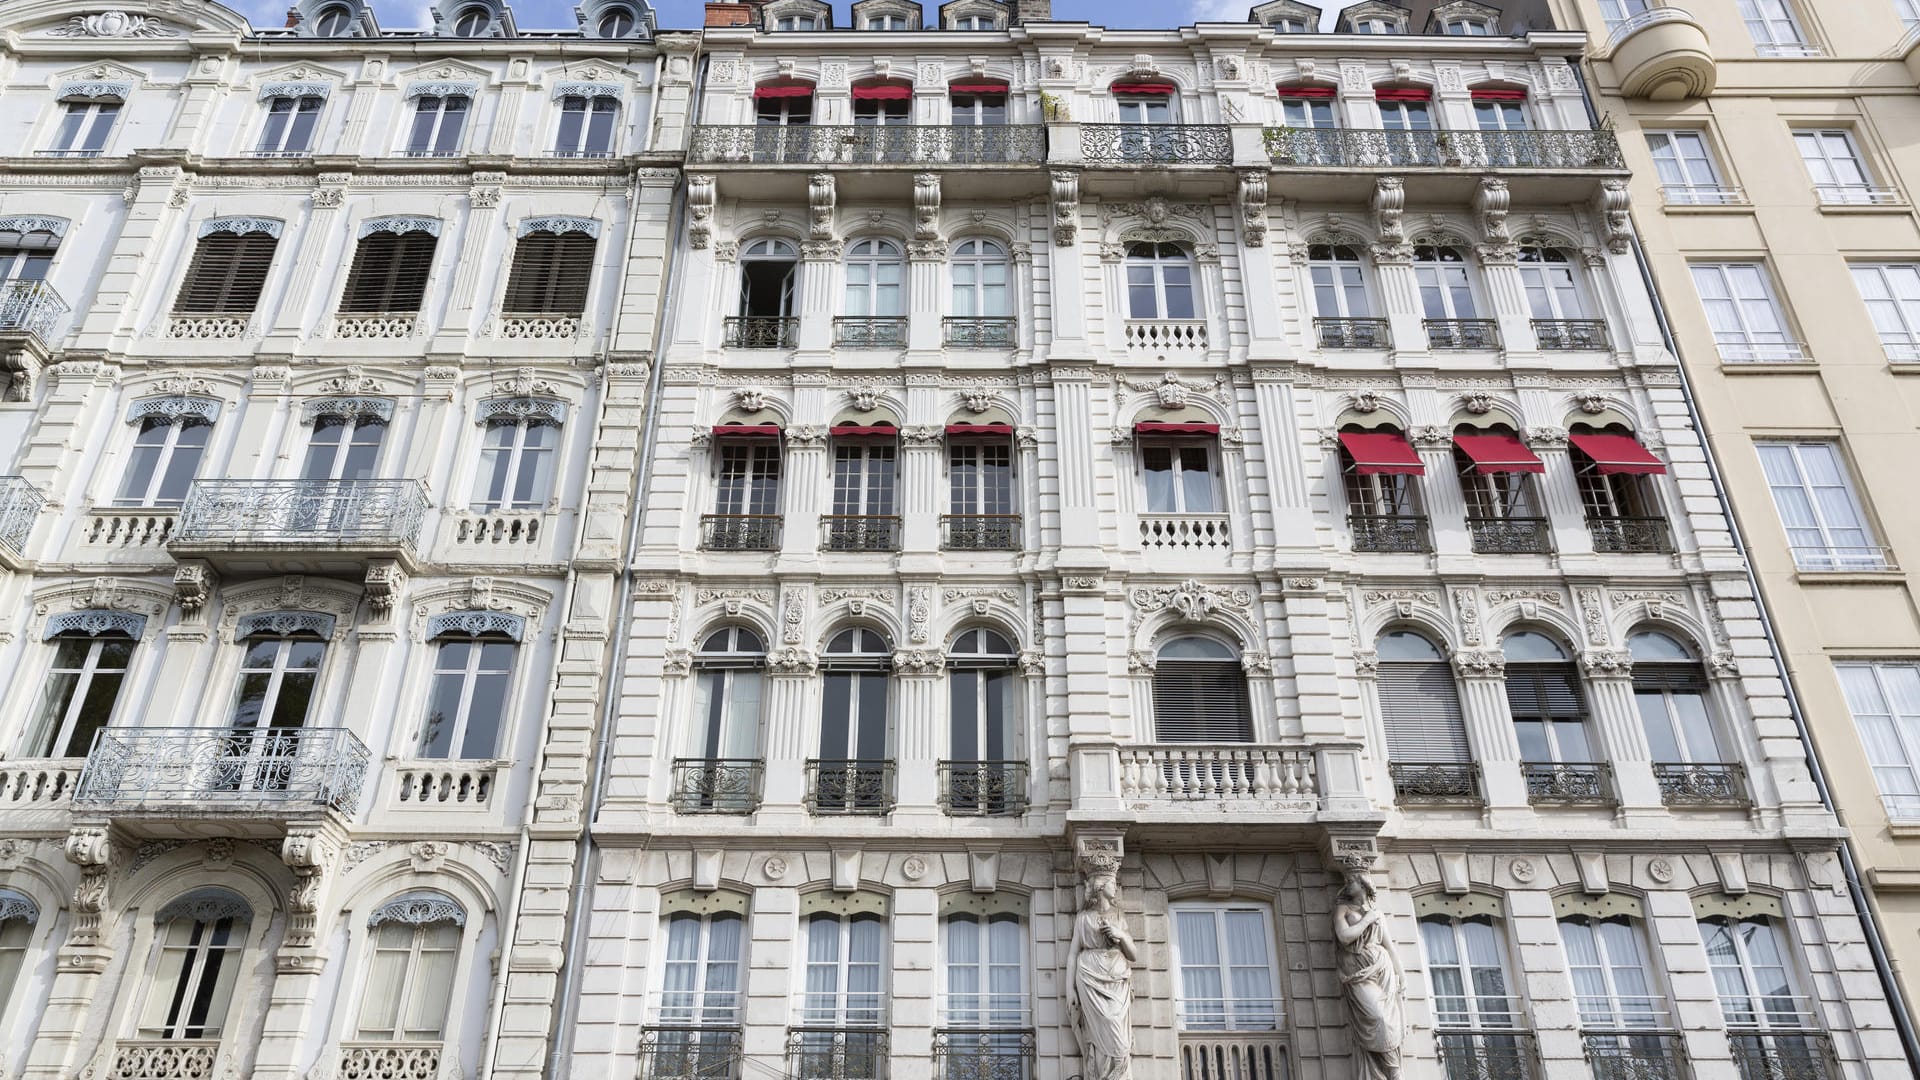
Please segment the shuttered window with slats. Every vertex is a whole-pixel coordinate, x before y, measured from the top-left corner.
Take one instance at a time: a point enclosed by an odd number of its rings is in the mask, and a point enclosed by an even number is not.
[[[277,245],[276,237],[257,232],[244,234],[212,233],[199,241],[174,307],[175,314],[241,314],[253,312],[259,300]]]
[[[1156,739],[1165,742],[1250,742],[1253,737],[1250,701],[1244,672],[1239,662],[1229,661],[1171,659],[1164,656],[1159,660],[1154,678],[1154,700]]]
[[[576,232],[562,233],[533,232],[518,241],[510,271],[503,310],[510,314],[581,314],[586,304],[596,245],[595,238]]]
[[[1445,662],[1380,663],[1377,688],[1390,762],[1464,762],[1472,760],[1458,692],[1451,667]]]
[[[438,239],[426,231],[402,233],[372,233],[358,243],[340,310],[351,313],[399,313],[418,312],[422,304]]]
[[[1582,720],[1587,715],[1577,671],[1573,664],[1547,663],[1508,664],[1505,682],[1511,713],[1515,721]]]

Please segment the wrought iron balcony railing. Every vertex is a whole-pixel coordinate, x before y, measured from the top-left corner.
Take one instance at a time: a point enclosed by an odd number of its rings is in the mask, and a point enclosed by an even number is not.
[[[791,349],[796,347],[799,321],[796,317],[772,316],[730,316],[725,319],[723,335],[723,346],[728,348],[751,349]]]
[[[1615,801],[1610,778],[1610,767],[1604,763],[1568,762],[1522,762],[1522,769],[1530,803],[1557,805],[1612,805]]]
[[[1389,350],[1392,346],[1389,321],[1381,318],[1314,318],[1314,325],[1318,348],[1325,350]]]
[[[1390,762],[1389,769],[1397,801],[1402,804],[1441,805],[1477,805],[1484,801],[1479,786],[1479,766],[1471,762]]]
[[[215,544],[302,549],[316,545],[363,546],[392,546],[411,550],[417,540],[427,506],[426,490],[418,480],[195,480],[190,487],[174,529],[173,546]]]
[[[1478,1031],[1439,1031],[1435,1036],[1441,1075],[1447,1080],[1535,1080],[1538,1076],[1538,1057],[1533,1034],[1527,1031],[1482,1030]]]
[[[839,316],[834,318],[835,345],[846,348],[883,349],[905,348],[907,341],[909,319],[905,316]]]
[[[695,127],[688,155],[689,163],[734,163],[804,165],[932,165],[1037,164],[1046,160],[1046,131],[1042,125],[896,125],[881,126],[745,125],[704,125]]]
[[[805,1027],[790,1029],[788,1042],[789,1080],[888,1080],[890,1046],[888,1033],[883,1030],[863,1028],[821,1028]]]
[[[1378,552],[1422,553],[1432,551],[1427,518],[1423,515],[1377,515],[1353,514],[1348,519],[1352,535],[1353,551]]]
[[[681,813],[748,814],[758,810],[761,801],[763,764],[760,759],[717,759],[679,758],[674,761],[672,803],[675,810]]]
[[[1028,775],[1026,762],[1018,761],[943,761],[938,764],[941,784],[941,804],[950,816],[1016,816],[1025,812],[1028,804]]]
[[[807,805],[815,815],[883,815],[891,812],[895,803],[894,764],[891,760],[808,759],[807,763],[808,777]]]
[[[947,550],[971,550],[1012,551],[1021,549],[1020,514],[948,514],[941,517],[943,548]]]
[[[0,546],[18,556],[23,554],[35,523],[45,501],[41,493],[21,476],[0,476]]]
[[[702,516],[702,547],[707,550],[742,551],[772,551],[780,547],[782,516],[774,514],[711,514]]]
[[[1661,790],[1663,803],[1670,806],[1723,806],[1742,807],[1749,804],[1743,766],[1733,763],[1671,763],[1655,762],[1652,768]]]
[[[821,519],[823,531],[823,550],[846,552],[866,551],[871,553],[898,550],[901,531],[901,517],[894,515],[823,515]]]
[[[946,347],[960,349],[1011,349],[1017,345],[1017,321],[1011,317],[950,317],[943,319],[944,337]]]
[[[1544,554],[1552,551],[1551,531],[1548,519],[1529,517],[1480,517],[1470,516],[1465,519],[1473,551],[1478,553],[1517,554]]]
[[[1224,125],[1176,124],[1082,124],[1082,158],[1087,164],[1143,167],[1160,166],[1224,166],[1233,163],[1231,128]]]
[[[1582,1034],[1584,1049],[1594,1080],[1687,1080],[1688,1074],[1682,1037],[1676,1033],[1664,1031],[1589,1031]]]
[[[25,332],[45,343],[51,341],[58,323],[71,309],[57,291],[44,280],[0,280],[0,332],[10,331]]]
[[[739,1028],[659,1025],[642,1029],[640,1048],[640,1080],[738,1080],[741,1074],[742,1038]]]
[[[1731,1028],[1728,1035],[1734,1061],[1742,1080],[1837,1080],[1841,1073],[1834,1061],[1829,1034],[1816,1030],[1745,1030]]]
[[[1409,168],[1590,170],[1623,171],[1626,166],[1613,132],[1589,130],[1507,131],[1395,131],[1366,129],[1278,127],[1265,129],[1265,144],[1272,162],[1278,166],[1312,168],[1405,169]]]
[[[1605,320],[1597,319],[1533,319],[1532,325],[1539,347],[1546,351],[1563,351],[1608,350],[1609,342]]]
[[[1666,553],[1672,550],[1669,528],[1665,519],[1657,516],[1637,516],[1631,517],[1588,518],[1587,523],[1596,551],[1608,553]]]
[[[109,726],[97,735],[73,799],[77,806],[113,810],[205,808],[209,813],[229,814],[240,808],[328,809],[349,814],[358,802],[370,758],[368,748],[347,728],[138,728]]]
[[[936,1080],[1032,1080],[1035,1054],[1035,1035],[1029,1029],[997,1029],[949,1028],[935,1031],[933,1049]]]
[[[1429,348],[1439,350],[1498,350],[1501,346],[1497,323],[1488,319],[1429,319],[1424,320]]]

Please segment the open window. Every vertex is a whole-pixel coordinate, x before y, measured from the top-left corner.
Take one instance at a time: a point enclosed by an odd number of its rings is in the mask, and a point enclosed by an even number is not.
[[[776,238],[763,238],[746,243],[740,254],[740,289],[736,315],[728,320],[725,344],[732,348],[792,348],[796,344],[797,321],[795,317],[798,252],[792,241]]]
[[[1597,551],[1627,553],[1640,552],[1665,553],[1672,549],[1669,527],[1661,510],[1652,478],[1667,471],[1664,464],[1645,449],[1622,424],[1597,429],[1590,425],[1575,425],[1569,436],[1569,453],[1590,533]]]
[[[1423,463],[1402,432],[1389,427],[1366,429],[1350,425],[1339,432],[1342,479],[1348,506],[1348,521],[1355,551],[1392,552],[1423,552],[1432,550],[1426,516],[1420,501],[1417,477],[1424,473]]]
[[[1482,429],[1461,425],[1455,432],[1453,454],[1467,508],[1466,522],[1474,551],[1481,553],[1518,554],[1542,554],[1552,551],[1551,531],[1532,475],[1544,473],[1545,465],[1506,424],[1496,424]]]
[[[674,806],[680,812],[752,812],[759,804],[761,759],[760,736],[765,686],[766,646],[760,635],[745,626],[724,626],[708,634],[693,658],[695,681],[693,717],[686,755],[674,761]]]

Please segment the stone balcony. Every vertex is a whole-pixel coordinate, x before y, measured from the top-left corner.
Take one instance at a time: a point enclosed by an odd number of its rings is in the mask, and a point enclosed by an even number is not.
[[[1667,101],[1707,97],[1716,87],[1717,71],[1706,31],[1690,13],[1678,7],[1658,5],[1616,24],[1605,46],[1623,93],[1630,97]]]
[[[411,572],[427,506],[425,487],[416,480],[372,479],[364,480],[199,480],[192,484],[175,523],[168,549],[178,559],[203,559],[223,572],[360,574],[372,560],[393,560]]]
[[[1250,825],[1308,830],[1330,820],[1381,819],[1363,785],[1359,746],[1350,743],[1287,741],[1283,743],[1080,743],[1070,751],[1074,817],[1092,819],[1112,815],[1125,818],[1131,825],[1187,843],[1234,842]]]
[[[99,734],[71,797],[76,814],[110,819],[115,825],[134,835],[198,835],[213,830],[226,835],[273,836],[284,833],[289,822],[352,813],[358,804],[370,761],[368,748],[345,728],[214,728],[108,727]]]

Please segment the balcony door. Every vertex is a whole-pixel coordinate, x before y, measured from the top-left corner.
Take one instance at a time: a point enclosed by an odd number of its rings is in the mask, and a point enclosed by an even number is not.
[[[785,319],[793,316],[798,253],[790,242],[778,239],[762,239],[748,244],[741,253],[741,287],[738,310],[739,317],[750,320]],[[774,347],[776,342],[760,347]]]
[[[855,627],[838,632],[828,644],[823,666],[825,670],[816,805],[825,810],[841,812],[883,812],[891,798],[886,773],[889,765],[888,709],[890,652],[886,640],[876,631]]]
[[[833,505],[827,545],[830,550],[892,550],[895,537],[897,449],[893,442],[874,439],[835,440]]]
[[[318,634],[304,632],[282,635],[259,634],[245,639],[237,696],[214,789],[229,791],[275,791],[287,788],[301,739],[297,729],[303,728],[310,717],[327,643]]]
[[[886,1074],[887,1032],[882,1028],[886,939],[884,918],[868,913],[841,915],[818,913],[807,920],[804,995],[800,1029],[795,1038],[797,1080],[876,1080]]]
[[[230,907],[240,910],[234,914],[197,918],[186,912],[167,919],[160,929],[158,955],[151,969],[137,1034],[143,1041],[221,1039],[242,965],[242,954],[250,921],[239,898],[220,890],[215,894],[231,898]]]
[[[1014,716],[1015,650],[1006,638],[992,630],[976,629],[962,632],[949,652],[950,732],[949,804],[957,811],[996,812],[1007,809],[1019,795],[1018,734]]]
[[[297,532],[353,530],[360,515],[358,482],[372,479],[387,428],[386,421],[376,416],[321,415],[315,419],[300,477],[304,482],[289,508],[289,530]]]

